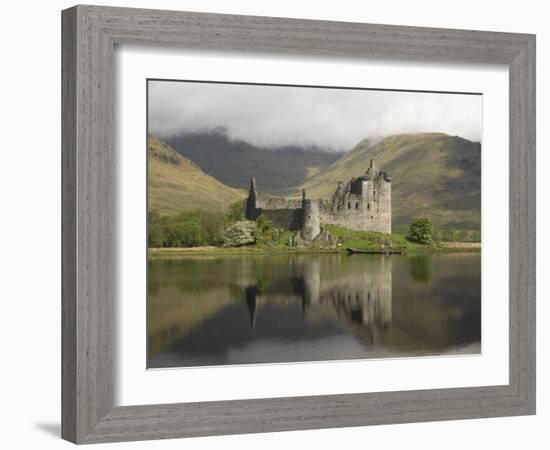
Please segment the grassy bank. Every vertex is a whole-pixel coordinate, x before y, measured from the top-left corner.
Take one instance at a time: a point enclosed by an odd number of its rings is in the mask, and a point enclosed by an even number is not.
[[[228,255],[255,255],[279,253],[296,254],[347,254],[346,247],[340,247],[333,249],[276,247],[247,246],[243,247],[199,247],[187,248],[183,247],[179,248],[148,248],[149,257],[175,257],[189,255],[217,255],[221,256]],[[406,250],[406,254],[446,253],[458,252],[462,253],[467,252],[478,252],[482,249],[479,244],[467,247],[459,245],[453,245],[462,243],[444,243],[440,245],[432,247],[417,247]]]
[[[342,249],[352,248],[377,251],[391,248],[396,249],[402,249],[408,253],[434,252],[457,251],[481,251],[481,242],[461,242],[439,241],[435,240],[429,244],[423,244],[411,241],[406,238],[404,234],[396,233],[388,234],[364,231],[355,231],[332,225],[326,225],[326,227],[333,236],[337,237]]]
[[[403,234],[388,234],[364,231],[354,231],[332,225],[324,226],[333,238],[337,238],[338,242],[336,246],[325,240],[313,241],[302,247],[290,247],[288,243],[291,232],[286,230],[275,236],[264,237],[253,245],[237,247],[209,246],[158,248],[149,248],[149,255],[153,257],[186,254],[214,254],[218,255],[274,253],[278,252],[299,254],[316,253],[346,253],[348,248],[352,248],[376,251],[392,249],[401,249],[407,253],[420,253],[480,251],[481,243],[445,242],[434,242],[430,244],[420,244],[407,240]]]
[[[183,247],[179,248],[148,248],[149,257],[173,256],[182,255],[236,255],[251,254],[249,255],[260,254],[287,253],[292,254],[332,254],[346,252],[343,248],[336,249],[324,248],[297,248],[278,246],[265,246],[251,245],[253,246],[231,247],[199,247],[187,248]]]
[[[429,245],[420,244],[408,241],[403,234],[388,234],[366,231],[355,231],[333,225],[324,225],[332,235],[337,238],[343,249],[352,248],[367,250],[380,250],[392,248],[395,249],[402,249],[407,251],[414,250],[423,250],[435,248],[437,247],[431,244]]]

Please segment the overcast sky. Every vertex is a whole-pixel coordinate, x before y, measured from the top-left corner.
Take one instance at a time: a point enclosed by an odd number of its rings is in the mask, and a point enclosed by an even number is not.
[[[273,86],[238,85],[165,81],[150,81],[149,86],[149,132],[163,139],[184,132],[194,132],[223,127],[231,139],[241,139],[259,147],[274,147],[286,145],[315,146],[342,151],[349,150],[365,137],[376,138],[398,133],[421,132],[442,132],[480,142],[482,113],[482,99],[480,95],[446,94],[313,88]]]

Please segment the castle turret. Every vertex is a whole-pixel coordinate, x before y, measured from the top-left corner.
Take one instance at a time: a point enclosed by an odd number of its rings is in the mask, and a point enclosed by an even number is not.
[[[366,203],[367,211],[365,218],[365,225],[372,230],[389,234],[391,233],[391,176],[377,167],[375,161],[371,159],[365,175],[363,178],[362,195],[364,203]]]
[[[317,237],[320,233],[320,219],[319,206],[317,201],[309,199],[307,199],[305,189],[303,189],[302,194],[302,202],[303,222],[301,232],[302,238],[306,240],[312,240]]]
[[[370,159],[369,164],[369,166],[366,172],[367,179],[368,178],[373,179],[379,175],[380,171],[380,170],[376,165],[374,159]]]
[[[257,197],[256,182],[255,177],[252,177],[250,183],[249,194],[246,203],[246,219],[251,220],[255,220],[257,213],[256,203]]]

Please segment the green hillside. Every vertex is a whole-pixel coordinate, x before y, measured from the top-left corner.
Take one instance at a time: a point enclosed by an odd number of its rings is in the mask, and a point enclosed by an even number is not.
[[[174,149],[153,136],[148,137],[148,211],[157,211],[161,214],[174,214],[193,209],[203,209],[226,210],[232,203],[245,197],[245,192],[238,189],[231,188],[223,184],[214,178],[206,174],[194,163],[178,154]]]
[[[377,165],[392,176],[392,210],[394,230],[401,230],[412,221],[414,217],[423,216],[430,217],[437,226],[450,228],[479,229],[481,210],[481,159],[480,144],[455,136],[438,133],[399,134],[379,141],[365,140],[360,143],[350,152],[339,159],[330,166],[306,181],[303,185],[311,198],[329,198],[334,191],[339,180],[346,182],[353,176],[363,175],[371,159],[375,159]],[[298,186],[292,193],[297,196],[302,186]]]

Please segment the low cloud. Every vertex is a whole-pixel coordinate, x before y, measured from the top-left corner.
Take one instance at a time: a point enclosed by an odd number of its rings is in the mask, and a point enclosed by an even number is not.
[[[481,141],[482,97],[478,95],[357,90],[222,84],[164,81],[150,81],[149,86],[149,132],[163,138],[186,132],[198,132],[223,127],[231,139],[243,139],[254,145],[267,148],[288,145],[313,146],[342,151],[348,150],[364,138],[369,137],[375,138],[393,134],[419,132],[440,132],[460,136],[473,141]]]

